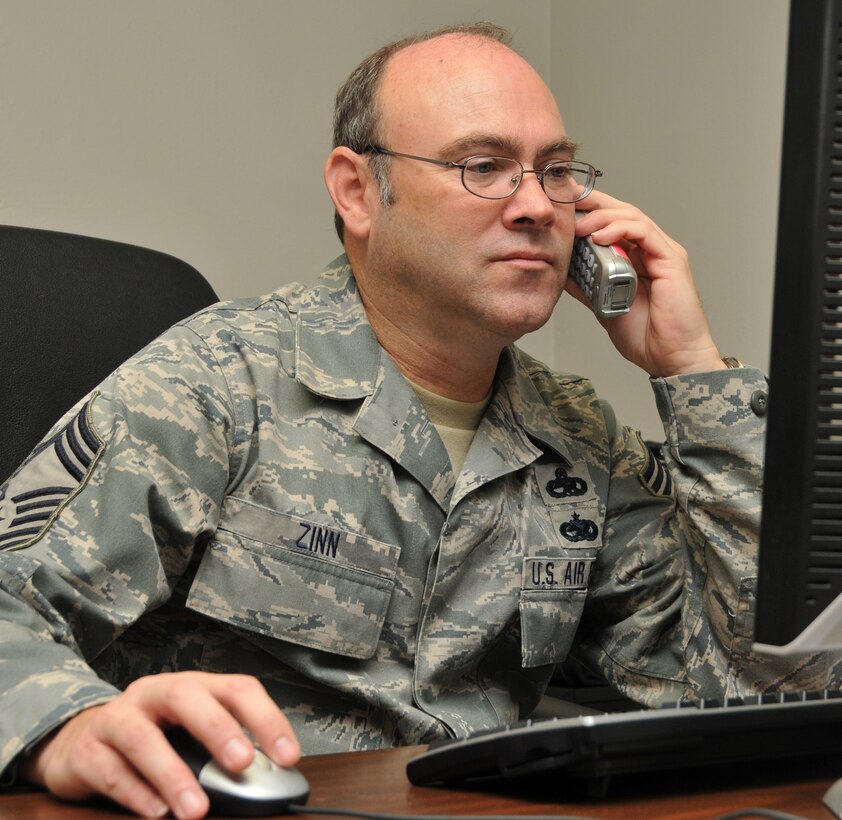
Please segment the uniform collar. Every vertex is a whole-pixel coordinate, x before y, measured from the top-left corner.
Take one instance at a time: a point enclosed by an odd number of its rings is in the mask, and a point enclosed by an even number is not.
[[[414,424],[425,421],[426,415],[408,383],[397,385],[394,380],[400,375],[390,358],[380,346],[368,320],[347,258],[343,255],[336,259],[301,296],[296,325],[296,379],[314,393],[330,398],[347,400],[368,398],[357,420],[358,431],[402,462],[406,457],[405,438],[395,434],[416,415],[423,414]],[[554,412],[536,385],[547,368],[513,346],[503,351],[497,373],[494,397],[479,432],[493,420],[492,445],[487,452],[494,463],[477,464],[479,482],[535,461],[543,452],[541,445],[552,450],[568,463],[572,462],[557,408]],[[426,452],[411,472],[424,475],[425,483],[442,504],[453,489],[454,477],[441,469],[440,460],[448,461],[443,447],[435,436],[425,445]],[[410,440],[416,440],[419,433],[416,429]]]
[[[381,365],[382,351],[366,316],[347,257],[343,254],[327,267],[312,286],[303,292],[298,309],[295,346],[295,369],[297,381],[317,394],[336,399],[360,399],[373,393]]]
[[[550,448],[569,464],[573,463],[563,425],[564,408],[558,405],[565,397],[559,397],[557,374],[551,378],[547,367],[515,346],[509,346],[502,354],[497,377],[497,393],[506,392],[508,404],[521,434]],[[543,395],[538,386],[545,381],[552,387]],[[548,402],[554,402],[552,408]]]

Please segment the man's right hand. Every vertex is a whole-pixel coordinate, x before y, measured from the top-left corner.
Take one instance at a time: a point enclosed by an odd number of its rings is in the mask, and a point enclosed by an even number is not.
[[[101,794],[144,816],[164,816],[169,810],[178,818],[200,818],[208,812],[208,799],[190,770],[168,743],[163,733],[171,725],[181,725],[206,746],[220,765],[233,772],[245,769],[253,759],[254,748],[242,729],[247,729],[266,755],[283,767],[296,764],[301,750],[287,719],[256,678],[237,675],[220,675],[198,672],[184,672],[147,676],[132,683],[124,692],[105,705],[91,707],[68,721],[36,747],[22,766],[23,778],[43,786],[62,799],[81,800]]]

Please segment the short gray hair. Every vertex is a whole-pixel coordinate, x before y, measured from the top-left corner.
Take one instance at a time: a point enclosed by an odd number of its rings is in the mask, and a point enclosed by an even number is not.
[[[364,59],[351,74],[337,92],[333,120],[333,147],[345,146],[358,153],[363,153],[371,146],[381,141],[379,126],[381,117],[378,100],[379,89],[386,65],[393,55],[407,47],[443,36],[452,34],[485,38],[511,48],[512,38],[509,32],[496,24],[488,22],[452,25],[401,39],[386,45]],[[379,154],[371,154],[368,159],[378,187],[381,202],[385,206],[392,205],[393,197],[389,175],[389,157]],[[340,241],[344,240],[344,224],[337,211],[335,215],[335,225]]]

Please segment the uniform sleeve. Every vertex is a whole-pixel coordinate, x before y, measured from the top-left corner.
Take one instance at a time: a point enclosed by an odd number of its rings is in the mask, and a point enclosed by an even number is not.
[[[590,614],[584,624],[582,650],[589,665],[596,665],[607,679],[638,702],[654,705],[687,698],[732,696],[774,689],[816,689],[839,684],[838,658],[828,653],[782,660],[759,656],[752,649],[765,434],[764,412],[767,383],[762,373],[752,367],[654,380],[653,385],[667,438],[661,461],[634,431],[613,425],[611,488],[608,501],[605,541],[589,603]]]
[[[204,342],[186,327],[176,327],[130,360],[65,416],[0,491],[0,772],[16,755],[81,710],[114,697],[117,691],[95,674],[88,664],[144,613],[164,603],[193,556],[194,547],[214,529],[231,468],[229,456],[235,428],[231,397],[220,369]]]

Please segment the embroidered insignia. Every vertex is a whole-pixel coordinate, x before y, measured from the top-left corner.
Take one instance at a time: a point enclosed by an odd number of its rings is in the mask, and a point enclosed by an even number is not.
[[[555,478],[549,481],[546,485],[547,492],[554,498],[576,497],[584,495],[588,489],[588,485],[583,479],[573,476],[569,476],[566,469],[561,466],[555,469]]]
[[[598,535],[598,527],[594,521],[587,519],[582,519],[579,514],[574,512],[571,519],[567,522],[561,525],[559,529],[561,535],[571,542],[588,541],[595,541]]]
[[[561,464],[557,461],[550,463],[541,463],[534,465],[535,476],[541,496],[545,504],[552,508],[565,508],[571,505],[579,505],[579,502],[597,502],[597,496],[595,486],[586,463],[581,461],[570,464]]]
[[[673,487],[672,479],[659,454],[646,444],[647,462],[643,471],[639,477],[644,486],[654,495],[668,497],[672,495]]]
[[[565,557],[557,558],[529,557],[524,559],[523,589],[535,591],[550,591],[554,589],[587,589],[591,570],[595,562],[595,557],[585,555],[573,558]]]
[[[65,426],[32,453],[24,465],[0,491],[0,549],[19,548],[37,540],[70,497],[83,486],[104,445],[90,423],[89,409],[95,395],[85,405]]]

